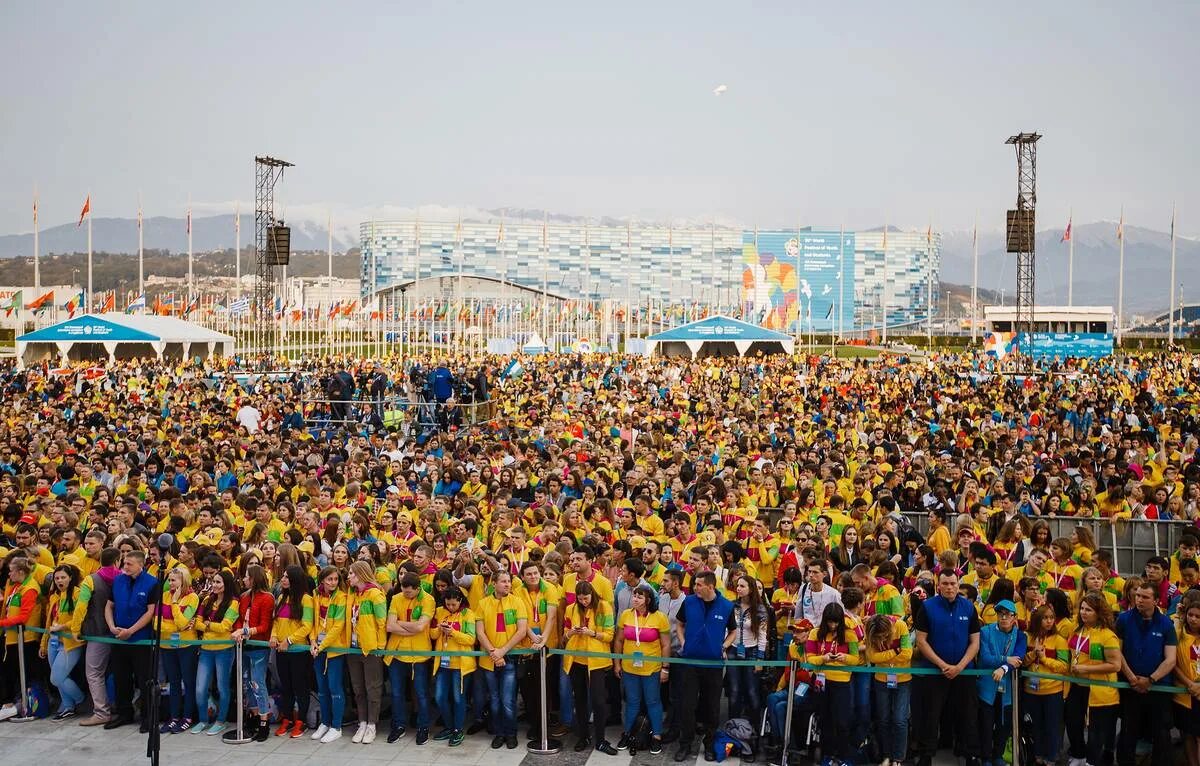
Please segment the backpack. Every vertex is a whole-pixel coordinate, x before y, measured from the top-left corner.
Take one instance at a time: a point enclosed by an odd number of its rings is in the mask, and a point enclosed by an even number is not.
[[[650,745],[652,734],[650,723],[648,717],[644,714],[639,713],[635,720],[630,733],[629,752],[631,756],[636,754],[639,751],[648,750]]]

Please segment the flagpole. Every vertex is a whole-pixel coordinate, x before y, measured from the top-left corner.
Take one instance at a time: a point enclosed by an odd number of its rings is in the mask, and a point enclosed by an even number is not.
[[[193,252],[192,237],[191,214],[191,201],[189,196],[188,202],[187,219],[188,253],[188,295],[186,308],[190,308],[194,292],[193,269]]]
[[[88,283],[86,300],[85,305],[86,310],[85,313],[92,313],[93,264],[92,243],[92,212],[90,209],[90,190],[87,197],[88,203],[88,210],[87,221],[88,225],[87,234],[87,279]]]
[[[1169,333],[1168,340],[1170,345],[1174,345],[1175,311],[1176,249],[1175,223],[1176,215],[1176,210],[1174,202],[1173,204],[1171,222],[1171,250],[1170,273],[1169,290],[1170,294]]]
[[[844,272],[845,272],[844,246],[845,242],[845,228],[844,223],[840,224],[839,235],[839,255],[838,259],[839,275],[839,289],[837,303],[838,303],[836,319],[837,334],[836,339],[839,343],[843,340],[844,328],[844,316],[843,318],[845,300],[844,289],[846,281]],[[836,347],[832,352],[836,359]]]
[[[977,235],[978,214],[976,211],[975,221],[973,229],[973,275],[971,299],[972,310],[971,323],[972,345],[977,341],[978,307],[978,271],[979,259]]]
[[[138,226],[138,289],[139,295],[144,295],[144,251],[143,246],[144,242],[143,231],[143,214],[141,194],[139,191]],[[145,313],[145,306],[142,306],[142,312]]]
[[[927,231],[927,249],[926,253],[928,269],[929,273],[927,279],[927,350],[932,353],[933,321],[934,312],[933,269],[932,234],[932,225],[930,221]]]
[[[1118,301],[1117,311],[1116,340],[1118,348],[1121,344],[1122,339],[1124,275],[1124,243],[1123,220],[1123,205],[1118,229],[1119,249]]]
[[[1067,303],[1068,307],[1073,306],[1073,272],[1074,250],[1074,234],[1072,231],[1068,241],[1069,246],[1068,261],[1068,298]],[[1071,229],[1073,221],[1073,211],[1069,208],[1069,222],[1068,227]]]
[[[882,332],[881,337],[882,343],[886,345],[887,341],[888,321],[888,286],[887,237],[887,224],[885,219],[883,234],[882,257],[882,267],[883,281],[881,298],[882,308]]]
[[[237,297],[241,297],[241,290],[240,245],[240,204],[235,201],[235,288]]]
[[[39,235],[38,208],[38,197],[36,185],[34,191],[33,216],[34,232],[33,249],[35,300],[41,297]]]
[[[327,211],[327,284],[327,297],[326,314],[333,303],[333,260],[331,211]],[[332,346],[332,334],[331,331],[329,336],[331,348]]]

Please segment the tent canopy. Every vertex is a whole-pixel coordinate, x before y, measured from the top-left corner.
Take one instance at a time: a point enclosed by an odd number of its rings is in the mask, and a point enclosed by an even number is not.
[[[36,358],[59,357],[77,360],[142,356],[168,356],[181,359],[215,354],[228,355],[232,353],[234,338],[180,318],[145,315],[130,315],[114,312],[102,314],[83,314],[20,336],[16,340],[18,359],[23,362]]]
[[[789,335],[723,315],[715,315],[660,332],[646,338],[646,354],[651,355],[657,348],[667,353],[685,348],[693,356],[727,353],[732,350],[743,356],[756,345],[763,351],[791,353],[794,347],[793,338]]]

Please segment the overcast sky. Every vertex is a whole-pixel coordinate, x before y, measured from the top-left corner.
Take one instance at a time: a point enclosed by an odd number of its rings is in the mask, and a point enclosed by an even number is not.
[[[1045,3],[877,2],[333,3],[298,0],[286,3],[4,3],[0,11],[0,131],[0,233],[30,230],[31,192],[39,188],[42,226],[74,221],[89,188],[97,215],[133,217],[140,191],[147,215],[181,215],[190,197],[206,211],[253,203],[253,155],[264,152],[292,161],[278,200],[297,209],[333,207],[354,212],[421,205],[533,208],[590,216],[722,219],[763,226],[895,224],[969,230],[977,210],[983,227],[999,228],[1015,194],[1015,162],[1008,134],[1040,130],[1039,226],[1057,226],[1072,205],[1076,221],[1116,220],[1122,204],[1130,223],[1166,230],[1173,200],[1180,205],[1180,232],[1200,235],[1200,153],[1197,149],[1200,2],[1063,2]]]

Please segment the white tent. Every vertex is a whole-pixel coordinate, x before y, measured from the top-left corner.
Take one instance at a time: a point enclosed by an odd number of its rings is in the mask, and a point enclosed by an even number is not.
[[[16,351],[19,364],[56,357],[69,361],[150,357],[180,359],[233,354],[233,337],[175,317],[115,313],[83,314],[16,338]]]
[[[657,352],[667,356],[744,356],[748,353],[793,353],[794,341],[791,336],[723,315],[714,315],[654,334],[645,339],[645,355],[651,355]]]

